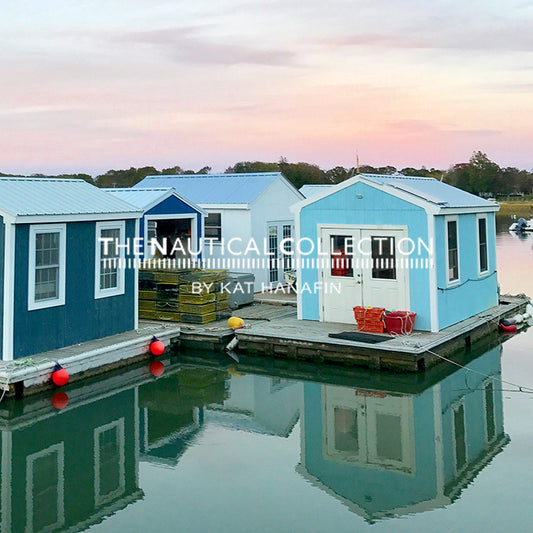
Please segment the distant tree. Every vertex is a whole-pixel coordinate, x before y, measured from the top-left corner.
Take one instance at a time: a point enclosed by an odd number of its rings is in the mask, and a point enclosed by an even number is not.
[[[175,166],[173,167],[167,168],[162,170],[161,173],[163,175],[180,175],[184,173],[183,169],[179,166]]]
[[[488,158],[486,154],[480,151],[473,152],[473,154],[469,162],[471,182],[470,181],[471,191],[476,194],[492,192],[499,179],[501,172],[501,170],[499,166]]]
[[[355,168],[346,169],[346,168],[341,166],[337,166],[327,171],[326,172],[326,179],[330,182],[335,184],[340,183],[353,176],[356,172]]]
[[[244,161],[236,163],[232,166],[228,167],[224,172],[228,174],[235,173],[247,173],[270,172],[279,172],[280,168],[278,163],[274,163],[255,161]]]

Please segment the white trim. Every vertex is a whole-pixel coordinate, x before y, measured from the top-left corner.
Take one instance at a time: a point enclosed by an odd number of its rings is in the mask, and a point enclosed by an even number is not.
[[[250,210],[250,204],[200,204],[200,207],[205,210],[209,214],[213,210]]]
[[[486,214],[476,214],[476,234],[477,242],[476,240],[477,256],[477,269],[478,277],[481,278],[488,276],[490,271],[489,265],[490,266],[489,242],[488,237],[489,236],[488,229],[488,218]],[[481,271],[481,259],[480,248],[481,240],[480,242],[479,220],[485,219],[485,234],[486,256],[486,270]]]
[[[41,225],[31,225],[29,229],[29,244],[28,267],[28,311],[43,309],[65,305],[66,267],[66,224],[43,224]],[[59,233],[59,254],[58,277],[58,294],[57,298],[53,298],[41,300],[35,300],[35,293],[36,253],[36,235],[46,233]]]
[[[446,287],[453,287],[460,284],[461,276],[461,271],[460,264],[461,266],[460,255],[460,241],[459,237],[460,233],[459,228],[459,221],[457,216],[444,216],[445,234],[445,246],[446,282]],[[456,231],[457,253],[457,279],[450,280],[449,275],[449,250],[448,227],[448,223],[456,221]]]
[[[97,507],[109,502],[124,493],[125,489],[125,431],[124,416],[119,419],[95,428],[93,433],[94,439],[94,488],[95,506]],[[100,479],[100,445],[99,441],[101,433],[116,428],[119,457],[119,486],[113,491],[104,495],[101,494]]]
[[[4,228],[5,232],[4,247],[4,269],[3,318],[2,361],[13,360],[14,343],[14,302],[15,296],[14,292],[15,273],[16,227],[12,219],[4,216]]]
[[[95,225],[95,273],[94,298],[97,299],[122,295],[125,293],[125,247],[126,243],[125,228],[125,220],[120,221],[115,221],[97,222]],[[100,240],[101,235],[101,231],[106,229],[119,229],[119,235],[120,245],[117,269],[117,286],[101,290],[100,284],[101,264],[101,244]],[[134,291],[137,292],[136,286]]]
[[[297,248],[299,247],[295,247],[293,259],[296,272],[297,312],[297,319],[302,320],[303,315],[302,310],[303,309],[302,294],[301,287],[302,289],[302,282],[301,278],[303,269],[302,269],[300,264],[301,258],[301,254],[298,253]],[[299,215],[294,217],[295,233],[295,242],[299,242],[301,237],[300,217]]]
[[[436,241],[435,218],[434,214],[427,214],[428,228],[428,240],[433,243],[433,255],[429,255],[429,268],[428,272],[429,280],[429,294],[430,316],[430,328],[431,332],[439,332],[438,294],[436,251]]]
[[[65,524],[64,493],[64,442],[61,442],[26,457],[26,532],[31,533],[34,531],[33,526],[33,514],[34,510],[33,493],[33,468],[34,462],[38,459],[57,452],[58,479],[56,508],[57,512],[57,522],[49,525],[43,529],[39,530],[39,533],[54,531]]]
[[[450,208],[442,207],[437,214],[442,215],[459,215],[463,214],[484,213],[496,212],[499,210],[499,206],[491,207],[493,206],[479,206],[477,207],[470,207],[454,208]]]
[[[100,221],[121,220],[141,218],[143,214],[142,210],[134,212],[108,213],[87,214],[65,215],[22,215],[16,216],[15,221],[16,224],[35,224],[77,222]]]
[[[133,289],[134,295],[134,329],[137,330],[138,329],[139,317],[138,303],[139,299],[139,289],[138,291],[139,283],[139,266],[140,261],[136,260],[140,258],[134,254],[133,260],[134,274],[134,285]],[[135,223],[135,238],[139,238],[139,230],[140,220],[136,218]]]
[[[182,220],[191,219],[191,242],[193,247],[193,251],[197,251],[196,247],[198,244],[198,233],[197,214],[193,213],[187,214],[166,214],[150,215],[148,214],[144,216],[144,239],[143,243],[144,253],[144,260],[149,260],[154,258],[151,253],[151,249],[148,239],[148,222],[154,220]]]

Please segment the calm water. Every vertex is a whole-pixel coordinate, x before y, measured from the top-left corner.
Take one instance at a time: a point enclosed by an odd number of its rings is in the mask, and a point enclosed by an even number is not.
[[[533,530],[533,395],[516,392],[502,380],[533,387],[533,330],[511,338],[501,346],[489,346],[467,366],[477,372],[439,368],[423,376],[400,376],[327,368],[318,379],[315,366],[274,364],[262,369],[254,360],[233,366],[226,360],[201,364],[192,355],[165,360],[165,372],[156,380],[146,365],[67,389],[70,403],[60,411],[51,406],[53,393],[0,404],[1,448],[1,491],[0,504],[2,531],[90,531],[99,532],[176,531],[272,531],[287,532],[420,531],[529,532]],[[502,232],[498,237],[499,274],[502,292],[533,294],[533,235],[524,240]]]

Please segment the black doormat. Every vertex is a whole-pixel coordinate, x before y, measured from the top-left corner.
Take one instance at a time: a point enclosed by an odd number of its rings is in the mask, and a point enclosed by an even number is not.
[[[347,332],[335,333],[330,333],[328,337],[367,343],[373,344],[382,342],[390,340],[391,336],[380,335],[369,333],[354,331],[345,331]]]

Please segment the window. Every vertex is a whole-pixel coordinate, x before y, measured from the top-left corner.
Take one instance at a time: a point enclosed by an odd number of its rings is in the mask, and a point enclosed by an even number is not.
[[[485,415],[485,421],[487,438],[487,442],[490,443],[495,439],[496,435],[495,405],[494,392],[494,386],[492,380],[490,380],[484,384]]]
[[[290,271],[292,268],[292,241],[287,239],[291,239],[292,235],[292,227],[289,223],[288,225],[283,225],[282,232],[284,243],[283,250],[283,268],[284,272]]]
[[[447,237],[448,259],[448,281],[451,282],[457,281],[459,277],[458,243],[457,226],[457,220],[447,220]]]
[[[95,299],[124,294],[125,290],[124,272],[125,238],[125,221],[111,222],[96,223],[96,253],[95,276]]]
[[[465,411],[463,403],[459,403],[452,409],[453,417],[453,426],[455,442],[455,453],[456,471],[459,472],[467,465],[467,451],[465,421]]]
[[[395,245],[395,237],[385,237],[371,236],[372,268],[372,279],[396,279]]]
[[[478,220],[478,233],[479,255],[479,270],[480,274],[488,272],[488,260],[487,237],[487,221],[485,217],[479,217]]]
[[[269,226],[268,232],[269,236],[269,281],[274,282],[278,281],[278,226]]]
[[[221,213],[209,213],[205,220],[204,227],[205,239],[212,239],[216,241],[221,241],[222,237],[221,218]]]
[[[65,523],[64,500],[64,444],[60,443],[28,456],[26,460],[26,531],[31,532],[53,531],[62,527]]]
[[[330,275],[337,277],[354,277],[352,256],[347,254],[347,250],[350,250],[353,245],[353,240],[351,236],[335,235],[330,236],[330,247],[331,251],[330,256]]]
[[[95,475],[94,487],[95,495],[95,505],[100,506],[113,500],[124,493],[125,487],[125,464],[124,427],[124,417],[120,419],[95,429],[94,432],[94,447],[95,451],[94,455]]]
[[[40,225],[30,226],[29,241],[29,274],[28,309],[33,310],[63,305],[65,302],[66,224],[57,225]]]

